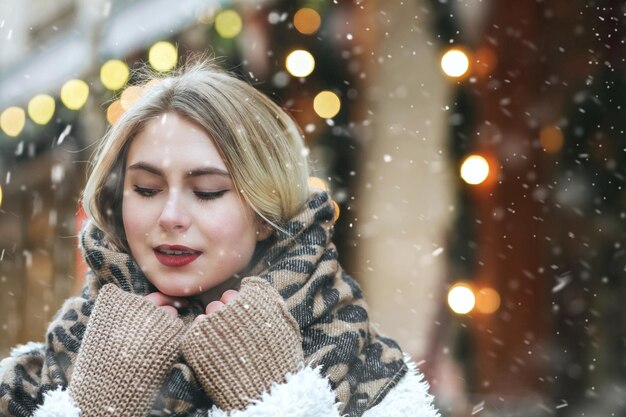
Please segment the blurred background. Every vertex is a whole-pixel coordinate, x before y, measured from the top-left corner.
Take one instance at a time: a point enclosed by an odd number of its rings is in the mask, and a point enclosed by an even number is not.
[[[626,416],[626,241],[625,140],[626,116],[626,7],[623,1],[609,0],[275,0],[89,0],[0,0],[0,356],[5,357],[14,345],[44,338],[46,326],[64,299],[79,292],[85,268],[76,249],[76,235],[84,217],[78,207],[90,157],[103,133],[143,92],[133,85],[135,70],[145,64],[166,73],[192,53],[205,52],[276,100],[301,125],[316,177],[328,187],[341,209],[335,236],[344,267],[364,286],[373,320],[384,334],[396,339],[425,372],[442,416]]]

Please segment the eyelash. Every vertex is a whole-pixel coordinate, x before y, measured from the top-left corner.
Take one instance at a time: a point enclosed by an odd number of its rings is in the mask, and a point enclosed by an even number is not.
[[[228,190],[223,190],[215,192],[193,192],[198,198],[199,200],[204,201],[214,200],[219,198],[223,196]],[[155,189],[145,188],[137,186],[134,186],[134,191],[141,196],[148,199],[153,197],[162,190]]]

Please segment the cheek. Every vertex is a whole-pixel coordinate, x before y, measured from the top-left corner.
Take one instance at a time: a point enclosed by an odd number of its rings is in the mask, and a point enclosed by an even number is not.
[[[147,218],[145,211],[141,209],[141,206],[137,200],[131,195],[125,194],[122,204],[122,215],[124,228],[129,244],[132,247],[136,240],[144,234],[144,229]]]

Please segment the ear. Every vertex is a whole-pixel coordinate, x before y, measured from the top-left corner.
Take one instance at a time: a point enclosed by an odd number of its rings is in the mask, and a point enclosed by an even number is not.
[[[268,238],[272,235],[273,231],[272,227],[266,222],[262,220],[258,220],[257,223],[257,228],[256,233],[257,237],[257,241],[262,241]]]

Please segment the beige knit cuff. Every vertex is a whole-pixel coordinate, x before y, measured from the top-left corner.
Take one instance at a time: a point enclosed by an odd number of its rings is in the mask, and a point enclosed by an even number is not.
[[[224,410],[243,409],[254,399],[258,399],[264,391],[268,390],[273,382],[284,382],[285,375],[289,372],[295,372],[303,359],[301,336],[297,322],[289,313],[281,296],[269,283],[260,278],[252,277],[243,280],[240,291],[236,299],[191,327],[183,339],[182,348],[185,359],[191,367],[207,393],[217,406]]]
[[[164,379],[178,357],[180,342],[185,328],[182,321],[157,308],[155,305],[139,296],[125,292],[113,284],[107,284],[99,292],[73,371],[69,387],[71,397],[81,410],[81,417],[108,416],[146,416]]]

